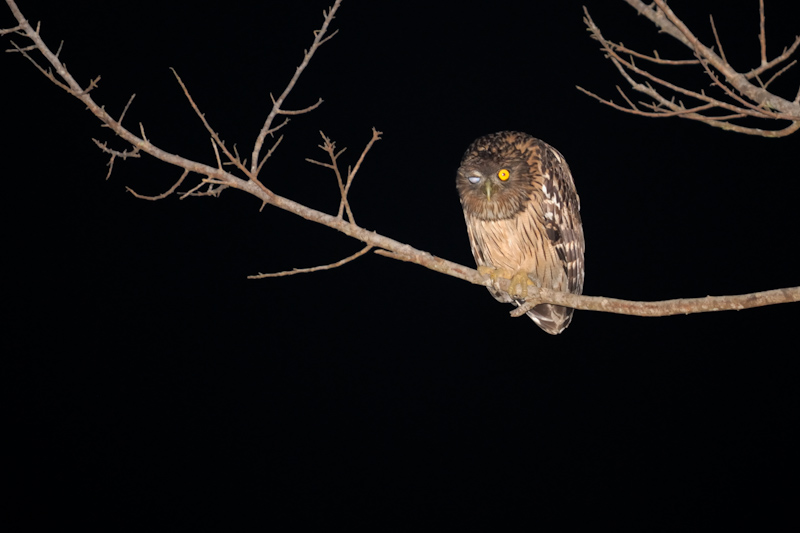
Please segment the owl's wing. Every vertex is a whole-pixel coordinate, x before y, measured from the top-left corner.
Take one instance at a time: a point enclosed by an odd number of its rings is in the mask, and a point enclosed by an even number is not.
[[[580,204],[571,173],[563,157],[554,149],[548,146],[542,159],[543,194],[542,210],[547,238],[550,240],[562,264],[566,277],[567,285],[564,290],[574,293],[582,293],[584,278],[584,252],[585,244],[580,215]]]
[[[555,279],[553,288],[574,293],[582,293],[584,277],[584,250],[585,244],[581,221],[579,200],[569,168],[564,159],[554,148],[547,146],[540,160],[543,192],[541,206],[545,235],[555,251],[564,274],[560,281]],[[545,331],[551,334],[561,333],[571,322],[574,309],[548,304],[541,304],[528,311],[528,316]]]

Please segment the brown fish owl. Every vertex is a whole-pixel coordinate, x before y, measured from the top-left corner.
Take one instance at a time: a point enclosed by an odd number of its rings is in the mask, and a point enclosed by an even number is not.
[[[540,287],[581,294],[584,280],[584,238],[579,211],[579,200],[568,165],[560,153],[542,141],[521,132],[500,132],[482,137],[473,142],[464,155],[457,176],[457,187],[463,209],[472,251],[480,271],[512,279],[509,293],[490,287],[491,294],[500,302],[520,304],[526,293],[528,280]],[[570,323],[574,309],[541,303],[527,313],[536,324],[551,335],[561,333]]]

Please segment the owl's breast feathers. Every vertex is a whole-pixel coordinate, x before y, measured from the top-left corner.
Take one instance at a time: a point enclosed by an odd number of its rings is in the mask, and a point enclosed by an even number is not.
[[[467,186],[458,183],[473,254],[478,265],[499,268],[513,272],[524,270],[538,286],[575,293],[582,292],[584,277],[584,239],[579,210],[579,200],[569,168],[561,154],[547,144],[524,133],[502,132],[481,138],[475,141],[462,159],[462,169],[483,165],[515,168],[516,173],[524,177],[524,182],[510,183],[505,197],[513,199],[521,197],[513,206],[499,211],[495,206],[492,211],[479,196],[470,195]],[[573,309],[543,304],[528,313],[548,333],[559,333],[570,323]],[[490,290],[497,299],[506,302],[512,301],[507,294]],[[495,216],[500,211],[507,216]],[[463,177],[460,169],[459,180]]]

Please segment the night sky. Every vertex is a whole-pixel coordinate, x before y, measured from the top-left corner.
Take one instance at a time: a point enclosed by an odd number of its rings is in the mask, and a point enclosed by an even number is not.
[[[414,265],[371,254],[332,271],[255,281],[245,276],[332,263],[361,249],[357,241],[230,190],[217,197],[140,201],[125,190],[158,195],[180,178],[181,170],[151,158],[115,162],[112,178],[92,137],[126,148],[76,100],[47,81],[17,53],[0,56],[4,135],[7,349],[11,418],[4,433],[14,446],[10,482],[28,524],[58,515],[64,524],[110,512],[120,524],[159,511],[181,524],[204,520],[232,504],[234,516],[256,516],[266,526],[286,517],[328,525],[376,517],[379,523],[519,519],[528,527],[548,519],[634,522],[650,530],[675,522],[709,525],[728,520],[765,526],[797,515],[798,305],[664,318],[642,318],[578,311],[564,334],[550,336],[478,287]],[[586,243],[586,295],[645,300],[746,293],[800,284],[797,262],[800,133],[779,140],[747,136],[680,119],[651,119],[622,114],[577,91],[576,84],[621,103],[615,85],[625,83],[581,23],[584,3],[607,37],[648,53],[687,59],[689,53],[623,2],[466,2],[454,9],[435,2],[346,0],[332,26],[340,32],[320,50],[284,106],[294,110],[324,99],[318,110],[292,119],[261,177],[275,192],[316,209],[335,214],[339,195],[333,173],[303,160],[321,158],[319,130],[347,149],[340,161],[353,165],[374,127],[383,132],[352,186],[350,201],[359,225],[446,259],[474,267],[455,185],[455,172],[469,143],[481,135],[502,130],[522,130],[553,145],[568,159],[580,195]],[[177,1],[20,3],[30,21],[42,20],[42,34],[81,83],[101,74],[95,100],[117,116],[133,92],[137,95],[124,123],[166,150],[212,165],[216,160],[207,134],[168,68],[174,67],[225,142],[248,154],[271,106],[269,94],[280,94],[320,25],[327,0],[205,3]],[[713,13],[727,56],[742,71],[758,65],[758,2],[674,1],[670,5],[707,45],[713,42],[707,14]],[[767,1],[768,53],[775,56],[800,33],[793,0]],[[800,70],[796,65],[770,87],[791,101],[797,92]],[[714,92],[697,67],[675,67],[674,80]],[[0,27],[16,24],[3,5]]]

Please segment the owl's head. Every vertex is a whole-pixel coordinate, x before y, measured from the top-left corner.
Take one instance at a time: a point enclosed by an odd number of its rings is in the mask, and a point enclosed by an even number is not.
[[[483,220],[498,220],[510,218],[524,210],[534,190],[534,168],[531,164],[531,152],[538,149],[538,140],[526,134],[515,132],[501,132],[482,137],[473,142],[466,152],[457,173],[457,187],[465,214]]]

